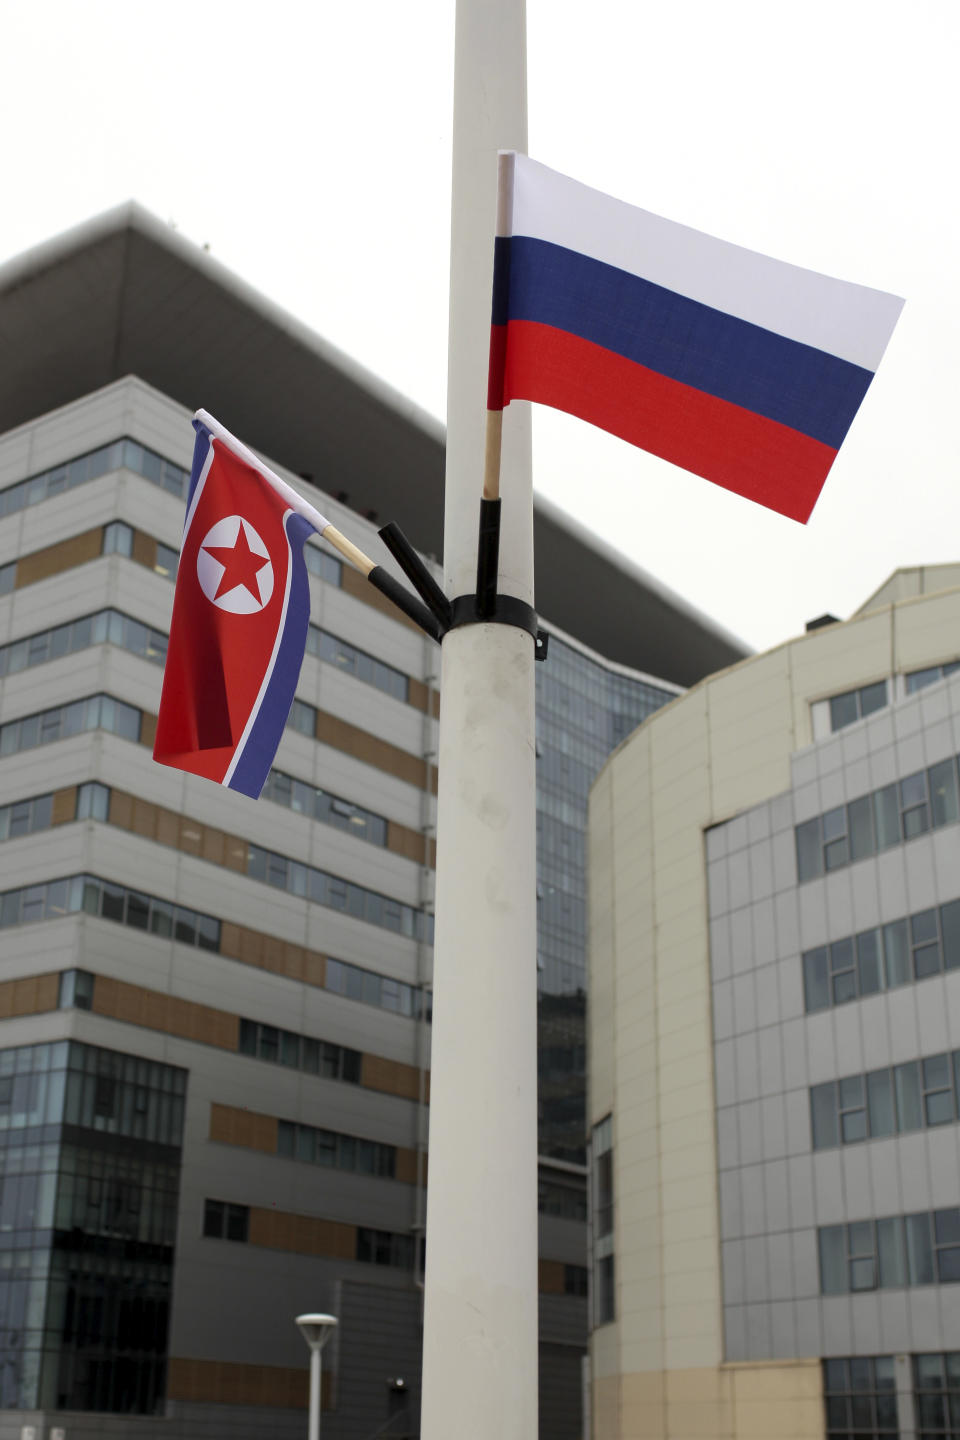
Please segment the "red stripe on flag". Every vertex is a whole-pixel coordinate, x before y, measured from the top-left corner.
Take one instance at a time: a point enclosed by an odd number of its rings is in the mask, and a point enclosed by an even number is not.
[[[670,379],[567,332],[534,322],[513,321],[492,331],[505,330],[505,336],[491,339],[491,357],[504,346],[502,405],[513,399],[525,399],[563,410],[706,479],[802,523],[808,519],[837,451],[784,425]]]
[[[491,325],[488,374],[488,395],[487,406],[488,410],[502,410],[504,403],[504,374],[507,340],[507,325]]]

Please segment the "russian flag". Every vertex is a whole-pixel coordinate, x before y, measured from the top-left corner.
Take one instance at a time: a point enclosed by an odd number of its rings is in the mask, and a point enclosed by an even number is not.
[[[272,764],[290,710],[303,657],[309,620],[309,586],[303,548],[307,535],[329,528],[327,520],[202,409],[195,417],[196,440],[153,757],[161,763],[196,774],[257,799]]]
[[[499,208],[495,258],[488,406],[495,413],[515,399],[533,400],[569,412],[694,473],[799,521],[806,522],[887,345],[904,301],[896,297],[778,261],[634,208],[512,152],[501,155]]]

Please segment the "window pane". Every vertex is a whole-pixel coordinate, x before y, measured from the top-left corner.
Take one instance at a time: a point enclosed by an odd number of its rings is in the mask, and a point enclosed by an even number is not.
[[[936,910],[929,909],[912,915],[910,920],[911,942],[915,945],[937,940],[938,936]]]
[[[949,1057],[945,1054],[927,1058],[923,1062],[923,1082],[925,1090],[941,1090],[950,1086],[950,1074]]]
[[[825,1294],[834,1294],[847,1293],[848,1287],[846,1268],[845,1238],[843,1226],[822,1227],[819,1232],[819,1240],[821,1283],[821,1291]]]
[[[895,785],[891,785],[875,792],[873,796],[876,843],[878,852],[900,843],[900,818]]]
[[[944,969],[949,970],[960,967],[960,901],[955,901],[940,907],[940,921],[941,927]]]
[[[851,1256],[871,1256],[874,1252],[874,1223],[870,1221],[862,1221],[849,1224],[847,1228],[848,1249]]]
[[[877,1233],[879,1260],[880,1287],[903,1287],[907,1282],[901,1218],[895,1217],[877,1221]]]
[[[919,1068],[915,1061],[894,1068],[894,1074],[897,1108],[898,1128],[901,1132],[922,1129],[922,1119],[920,1101]]]
[[[896,1129],[891,1072],[886,1068],[869,1073],[867,1077],[867,1085],[870,1135],[874,1138],[891,1135]]]
[[[934,1211],[934,1228],[936,1244],[960,1244],[960,1210],[955,1207]]]
[[[883,988],[880,949],[880,933],[876,930],[864,931],[856,937],[857,966],[859,993],[863,996],[879,992]]]
[[[817,818],[796,827],[796,835],[798,878],[800,883],[810,880],[823,873],[821,843],[820,820]]]
[[[873,822],[873,807],[871,797],[867,795],[850,803],[848,809],[851,859],[855,861],[875,853],[875,844]]]
[[[887,686],[885,680],[863,687],[859,693],[861,717],[865,717],[884,707],[887,703]]]
[[[836,1113],[836,1087],[831,1079],[827,1084],[819,1084],[810,1090],[810,1117],[813,1127],[813,1150],[822,1151],[840,1143],[838,1120]]]
[[[937,828],[943,825],[956,823],[960,815],[958,803],[956,761],[952,758],[928,769],[928,776],[933,827]]]
[[[831,698],[830,702],[831,730],[836,731],[855,722],[858,718],[857,691],[852,691]]]
[[[903,831],[904,841],[909,840],[927,831],[929,827],[928,809],[925,803],[914,807],[903,812]]]
[[[873,1258],[852,1260],[850,1264],[850,1287],[852,1291],[862,1291],[876,1288],[876,1263]]]
[[[915,977],[920,980],[940,972],[940,950],[938,944],[930,944],[915,948],[913,956]]]
[[[951,1247],[937,1251],[937,1267],[939,1280],[943,1283],[954,1283],[960,1280],[960,1247]]]
[[[940,667],[936,666],[916,671],[906,675],[906,691],[909,695],[935,682],[941,678]]]
[[[203,1230],[203,1236],[218,1238],[222,1236],[224,1223],[224,1205],[220,1202],[208,1199],[205,1203]]]
[[[933,1265],[929,1217],[926,1212],[905,1217],[909,1283],[912,1285],[933,1284]]]
[[[825,946],[805,953],[803,957],[805,1004],[806,1011],[811,1012],[828,1007],[830,1003],[830,995],[827,974],[827,954]],[[960,917],[958,917],[958,928],[960,928]]]
[[[227,1209],[226,1226],[226,1239],[242,1242],[247,1241],[248,1211],[245,1206],[229,1205]]]
[[[883,938],[886,984],[889,989],[905,984],[911,976],[908,960],[907,929],[905,920],[900,920],[883,926]]]
[[[839,1005],[854,1000],[856,996],[856,981],[854,972],[852,970],[835,976],[833,980],[833,996],[834,1004]]]
[[[842,1116],[842,1135],[844,1144],[853,1143],[864,1140],[867,1134],[866,1119],[866,1112],[862,1110],[848,1112]]]

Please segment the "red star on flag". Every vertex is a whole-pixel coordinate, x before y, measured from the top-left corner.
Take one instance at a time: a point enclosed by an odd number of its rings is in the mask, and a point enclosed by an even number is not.
[[[259,605],[261,598],[256,576],[260,570],[270,563],[268,558],[256,554],[250,549],[243,523],[239,527],[234,547],[209,546],[204,548],[225,568],[214,597],[215,600],[238,586],[246,588]]]

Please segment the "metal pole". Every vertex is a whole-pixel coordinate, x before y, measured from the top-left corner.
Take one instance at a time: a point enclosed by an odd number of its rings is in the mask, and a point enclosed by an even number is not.
[[[534,645],[531,635],[505,624],[481,623],[452,630],[443,640],[439,757],[438,846],[422,1423],[422,1440],[535,1440],[537,1430],[536,909],[534,698]],[[475,591],[486,421],[486,383],[499,148],[526,149],[524,0],[457,0],[444,589],[450,598]],[[528,407],[514,402],[505,415],[501,480],[502,512],[499,591],[533,604],[532,493]]]
[[[321,1349],[317,1347],[311,1347],[310,1362],[310,1391],[308,1432],[309,1440],[319,1440],[320,1434],[321,1386]]]

